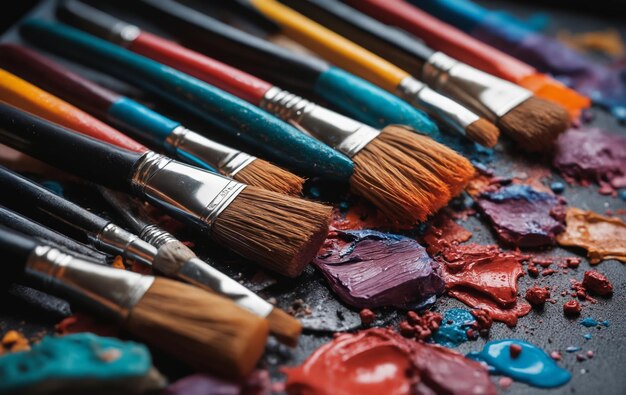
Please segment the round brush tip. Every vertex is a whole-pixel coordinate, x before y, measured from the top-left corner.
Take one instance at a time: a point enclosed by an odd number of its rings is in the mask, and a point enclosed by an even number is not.
[[[486,147],[490,148],[494,147],[497,143],[500,135],[500,131],[493,123],[483,118],[481,118],[476,121],[470,124],[465,130],[467,138],[474,142]]]

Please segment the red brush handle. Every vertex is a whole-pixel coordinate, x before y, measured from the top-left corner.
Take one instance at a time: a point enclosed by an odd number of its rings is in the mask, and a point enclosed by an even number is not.
[[[192,50],[186,48],[176,43],[142,31],[139,36],[127,47],[132,51],[150,58],[186,73],[217,87],[255,105],[261,102],[265,94],[273,85],[256,77]]]

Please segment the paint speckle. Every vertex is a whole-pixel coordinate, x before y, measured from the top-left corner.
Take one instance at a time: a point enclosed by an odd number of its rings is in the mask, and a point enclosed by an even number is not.
[[[475,322],[473,315],[468,310],[462,309],[451,309],[445,312],[440,328],[433,337],[433,340],[437,343],[447,347],[455,347],[469,340],[467,333],[467,330],[471,328]]]
[[[362,325],[366,326],[370,326],[374,321],[376,316],[375,315],[373,311],[369,309],[362,309],[359,313]]]
[[[580,323],[582,326],[589,327],[594,327],[598,325],[598,322],[594,319],[590,317],[588,317],[580,321]]]
[[[570,300],[565,303],[564,302],[563,308],[564,314],[567,316],[579,316],[582,309],[579,302],[576,300]]]
[[[584,340],[590,340],[594,337],[593,336],[591,333],[587,333],[582,336],[586,339]]]
[[[550,297],[550,292],[548,288],[536,287],[537,286],[530,288],[526,291],[525,298],[531,305],[535,307],[539,307],[543,306]]]
[[[561,386],[568,382],[571,378],[571,374],[566,370],[558,366],[552,358],[545,352],[539,348],[527,342],[520,340],[508,339],[488,342],[480,352],[475,352],[468,354],[469,358],[486,363],[492,369],[493,373],[505,375],[517,381],[523,382],[536,387],[545,388],[553,388]],[[511,345],[516,349],[519,347],[519,352],[514,357],[511,352]]]
[[[577,352],[581,350],[581,347],[577,346],[568,346],[565,350],[566,352],[571,353]]]
[[[590,293],[601,296],[609,296],[613,294],[613,287],[611,283],[605,275],[595,270],[585,271],[582,284],[586,289]]]
[[[555,181],[550,184],[550,188],[554,194],[560,194],[564,192],[565,190],[565,185],[564,183],[559,181]]]

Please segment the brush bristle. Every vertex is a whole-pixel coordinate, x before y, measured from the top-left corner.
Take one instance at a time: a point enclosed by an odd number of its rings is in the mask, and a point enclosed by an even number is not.
[[[498,125],[503,132],[507,134],[518,143],[526,150],[531,152],[548,151],[552,146],[558,135],[566,130],[570,124],[568,112],[562,106],[536,97],[532,97],[510,111],[499,119]]]
[[[242,169],[233,176],[234,179],[244,184],[283,194],[292,195],[300,195],[304,184],[304,179],[290,172],[261,159],[257,159]]]
[[[143,297],[132,309],[125,325],[130,333],[196,369],[203,372],[212,372],[232,378],[240,378],[250,374],[264,351],[269,330],[267,321],[235,305],[232,301],[186,284],[158,277]]]
[[[298,339],[302,331],[302,324],[297,319],[280,309],[275,307],[272,311],[266,318],[269,323],[270,332],[281,342],[291,347],[296,347]]]
[[[307,264],[313,259],[326,237],[330,223],[332,208],[324,205],[303,199],[280,194],[253,187],[247,187],[237,197],[219,216],[213,225],[212,234],[215,240],[227,246],[237,253],[285,276],[294,277],[300,274]]]
[[[486,147],[490,148],[494,147],[497,143],[499,138],[500,132],[498,128],[494,124],[483,118],[481,118],[476,121],[470,124],[465,130],[467,138],[474,142]]]
[[[186,262],[196,257],[195,253],[185,245],[178,241],[173,241],[167,243],[159,248],[156,256],[153,261],[153,267],[160,272],[168,276],[174,277]]]

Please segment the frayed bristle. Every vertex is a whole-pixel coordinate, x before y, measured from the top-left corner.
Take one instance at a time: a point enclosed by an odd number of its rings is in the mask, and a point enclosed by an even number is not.
[[[377,207],[392,221],[400,225],[412,225],[424,220],[448,202],[450,195],[448,188],[440,179],[417,161],[386,143],[380,135],[353,157],[355,168],[354,174],[351,178],[351,189],[357,194],[367,199]]]
[[[500,132],[498,128],[494,124],[483,118],[481,118],[476,121],[472,123],[465,129],[466,135],[468,139],[481,145],[490,148],[494,147],[497,143],[499,138]]]
[[[421,165],[439,178],[449,188],[449,197],[439,208],[447,205],[449,198],[458,195],[467,185],[474,176],[475,172],[473,165],[466,158],[444,145],[437,142],[429,137],[419,134],[400,126],[388,126],[383,131],[379,138],[405,155]]]
[[[564,132],[569,127],[570,123],[568,112],[562,106],[536,97],[532,97],[519,105],[500,118],[498,124],[501,130],[522,146],[525,150],[533,152],[548,151],[552,147],[554,142],[560,133]]]
[[[213,225],[212,232],[214,239],[237,253],[285,276],[294,277],[300,274],[307,264],[313,259],[326,237],[330,223],[332,208],[312,201],[280,194],[253,187],[247,187],[237,197],[219,216]]]
[[[177,241],[172,241],[167,243],[159,248],[157,254],[153,260],[153,267],[158,271],[170,277],[175,277],[184,264],[188,261],[196,257],[195,253],[181,242]]]
[[[184,362],[194,369],[204,372],[212,372],[232,378],[242,378],[251,373],[264,351],[269,331],[267,321],[237,306],[232,301],[189,285],[162,278],[157,278],[141,300],[132,309],[125,325],[129,332],[153,346]]]
[[[283,194],[292,195],[300,195],[304,184],[304,179],[290,172],[261,159],[257,158],[234,175],[233,178],[238,181],[247,185],[258,187],[267,190]]]
[[[270,332],[281,342],[291,347],[296,347],[298,339],[302,331],[302,325],[299,320],[288,314],[275,306],[272,311],[266,318],[269,323]]]

